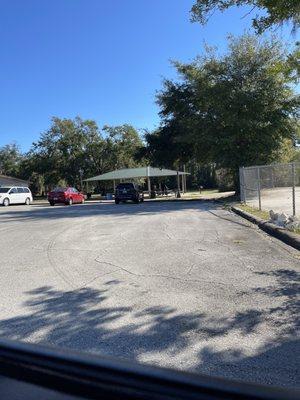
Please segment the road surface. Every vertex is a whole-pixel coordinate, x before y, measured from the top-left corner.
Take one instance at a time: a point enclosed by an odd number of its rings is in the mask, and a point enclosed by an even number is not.
[[[246,221],[211,202],[146,202],[140,205],[103,203],[52,207],[44,205],[0,207],[1,308],[0,313],[0,336],[8,338],[65,347],[168,367],[196,371],[210,375],[288,387],[299,386],[299,373],[296,356],[299,346],[297,339],[297,295],[300,257],[297,251],[268,236]]]

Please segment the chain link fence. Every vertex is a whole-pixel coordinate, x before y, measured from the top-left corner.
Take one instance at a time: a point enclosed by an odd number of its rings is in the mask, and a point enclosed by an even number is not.
[[[300,216],[300,162],[293,163],[264,165],[262,166],[240,167],[240,185],[241,201],[249,205],[257,208],[261,210],[270,211],[271,209],[276,212],[283,212],[289,215],[295,215]]]

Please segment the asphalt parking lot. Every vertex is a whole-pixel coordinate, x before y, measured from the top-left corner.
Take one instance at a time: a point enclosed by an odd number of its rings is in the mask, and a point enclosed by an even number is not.
[[[169,367],[196,371],[207,374],[273,385],[294,387],[299,386],[299,342],[297,338],[299,271],[300,261],[299,252],[268,236],[246,221],[212,202],[174,202],[146,203],[140,205],[103,203],[52,207],[43,205],[0,207],[1,308],[0,313],[0,333],[1,337],[66,347]]]

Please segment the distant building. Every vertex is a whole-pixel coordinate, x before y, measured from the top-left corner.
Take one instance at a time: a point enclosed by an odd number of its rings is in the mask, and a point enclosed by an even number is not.
[[[294,139],[294,145],[296,148],[300,148],[300,139],[299,138],[295,138],[297,139]]]
[[[28,181],[22,180],[17,178],[4,175],[0,175],[0,186],[16,186],[27,187],[29,183]]]

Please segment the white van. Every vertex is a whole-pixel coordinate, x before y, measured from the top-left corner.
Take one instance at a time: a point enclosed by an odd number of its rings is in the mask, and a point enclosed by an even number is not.
[[[29,188],[27,187],[8,186],[4,187],[5,186],[0,186],[0,205],[7,206],[11,204],[24,204],[29,205],[33,201],[32,194]]]

